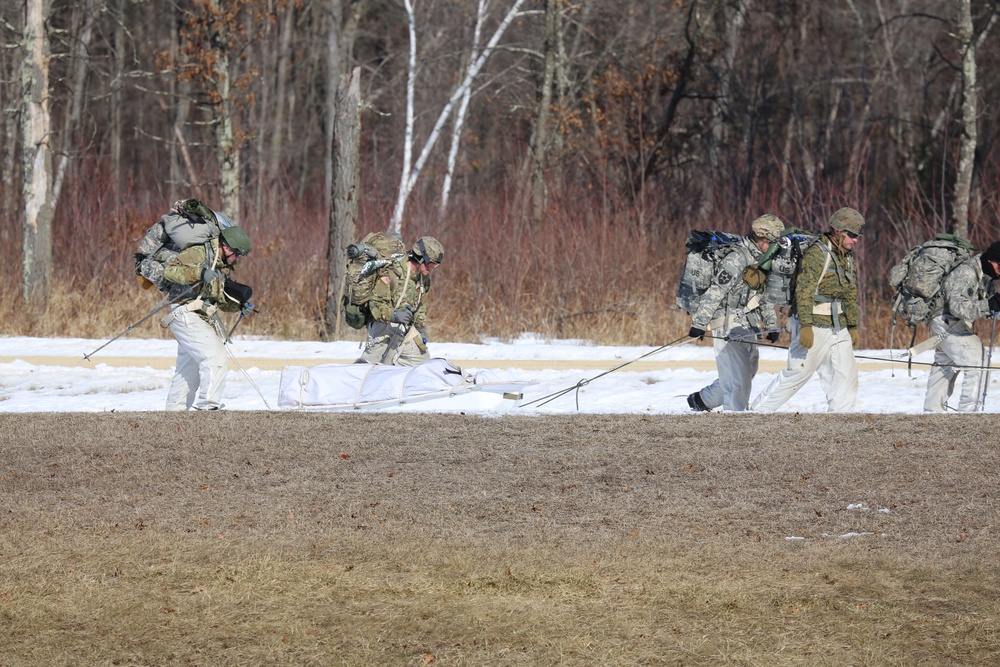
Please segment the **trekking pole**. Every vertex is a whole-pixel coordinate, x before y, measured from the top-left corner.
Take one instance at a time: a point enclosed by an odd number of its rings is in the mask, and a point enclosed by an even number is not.
[[[229,330],[226,336],[226,343],[231,342],[232,336],[236,329],[245,317],[244,313],[241,311],[239,316],[237,320]],[[260,311],[254,307],[252,303],[250,303],[252,313],[259,313]]]
[[[166,307],[174,303],[185,296],[193,290],[195,286],[201,282],[193,284],[181,293],[172,299],[168,295],[155,307],[145,316],[88,354],[83,354],[83,360],[89,361],[92,356],[113,342],[126,335],[134,329],[142,324]]]
[[[387,356],[393,349],[393,342],[398,340],[400,345],[404,343],[407,335],[409,335],[410,331],[413,327],[413,318],[410,323],[401,334],[397,329],[393,328],[386,348],[380,360],[379,364],[384,364]],[[417,312],[423,304],[422,301],[413,312],[413,317],[415,318]]]
[[[620,364],[589,379],[584,379],[569,387],[526,403],[522,403],[519,407],[527,407],[537,403],[537,407],[541,407],[554,400],[572,391],[577,390],[576,401],[576,409],[579,410],[579,389],[593,381],[649,356],[677,345],[688,340],[691,337],[686,335],[633,359]]]
[[[985,380],[983,388],[981,405],[980,406],[980,411],[984,411],[990,377],[990,371],[993,348],[997,322],[997,313],[994,313],[994,317],[992,319],[990,344],[986,364],[987,369],[985,373]]]

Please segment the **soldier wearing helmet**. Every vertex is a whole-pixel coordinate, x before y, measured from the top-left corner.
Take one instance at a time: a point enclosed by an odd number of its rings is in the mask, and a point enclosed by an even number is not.
[[[754,399],[752,410],[770,413],[782,406],[821,368],[820,381],[828,402],[829,412],[849,411],[855,403],[858,385],[858,374],[854,351],[858,345],[859,308],[857,268],[853,251],[864,231],[865,219],[856,209],[845,207],[833,213],[829,220],[829,231],[805,251],[802,257],[795,284],[795,300],[789,322],[792,334],[787,365],[764,391]]]
[[[764,214],[750,224],[750,235],[739,238],[739,243],[721,259],[711,285],[701,298],[693,315],[689,337],[700,339],[711,329],[719,377],[709,385],[687,397],[689,408],[695,411],[710,411],[720,406],[727,411],[745,411],[748,407],[752,382],[759,366],[757,337],[765,337],[771,342],[775,342],[780,334],[776,328],[776,313],[773,307],[762,300],[763,282],[752,285],[742,278],[747,268],[754,265],[773,240],[779,237],[786,226],[776,215]]]
[[[231,276],[239,259],[250,253],[251,245],[246,231],[221,214],[214,214],[215,219],[222,229],[218,237],[204,244],[194,245],[183,250],[167,262],[164,268],[164,277],[171,285],[168,293],[172,307],[160,324],[170,329],[178,343],[177,360],[166,403],[166,410],[181,411],[190,409],[211,410],[220,409],[228,366],[225,344],[228,335],[217,311],[240,312],[242,316],[253,311],[251,287],[233,281]],[[205,217],[215,213],[205,207]],[[186,200],[204,207],[197,200]]]
[[[367,325],[368,339],[365,349],[358,362],[410,366],[415,366],[429,359],[426,326],[432,273],[443,261],[444,249],[441,243],[433,237],[425,236],[418,239],[408,252],[405,273],[401,280],[394,284],[388,297],[380,296],[379,292],[374,292],[368,307],[374,317]]]

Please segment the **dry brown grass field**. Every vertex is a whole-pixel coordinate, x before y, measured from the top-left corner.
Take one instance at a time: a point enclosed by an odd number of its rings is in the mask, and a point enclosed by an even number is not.
[[[13,414],[0,416],[0,665],[7,667],[78,665],[695,665],[986,665],[1000,662],[996,416],[802,415],[565,416],[484,418],[453,415],[230,413],[211,414]]]

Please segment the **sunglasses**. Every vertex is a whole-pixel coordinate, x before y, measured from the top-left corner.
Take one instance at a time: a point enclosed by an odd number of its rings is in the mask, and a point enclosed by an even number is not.
[[[248,253],[245,253],[237,249],[227,245],[223,243],[222,245],[228,249],[238,258],[244,257]]]
[[[849,238],[853,239],[857,239],[861,236],[860,235],[856,233],[848,231],[844,231]]]

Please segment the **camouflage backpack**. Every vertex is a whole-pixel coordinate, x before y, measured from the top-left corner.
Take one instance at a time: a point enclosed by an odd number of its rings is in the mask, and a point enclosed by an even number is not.
[[[952,270],[975,253],[975,249],[970,242],[954,234],[938,234],[931,240],[910,250],[899,263],[892,267],[889,274],[889,281],[895,292],[891,307],[892,311],[900,316],[913,328],[922,323],[926,323],[944,311],[943,282]]]
[[[141,286],[145,289],[155,286],[159,291],[168,291],[171,285],[163,276],[166,263],[181,251],[194,245],[207,244],[218,237],[222,229],[233,225],[229,218],[213,211],[198,200],[190,199],[185,201],[148,228],[139,244],[138,252],[134,253],[135,271]]]
[[[685,244],[687,249],[684,266],[678,287],[676,302],[678,308],[692,314],[696,312],[702,297],[710,286],[718,270],[718,263],[732,251],[741,247],[741,236],[709,230],[702,231],[692,230]]]
[[[366,236],[359,242],[348,245],[346,249],[347,263],[345,274],[345,286],[342,307],[347,324],[356,329],[364,328],[367,318],[369,301],[377,281],[383,277],[387,277],[393,286],[404,276],[403,266],[406,256],[406,249],[401,239],[384,232],[375,232]]]
[[[789,227],[784,230],[759,260],[759,268],[767,273],[764,291],[763,300],[776,307],[785,307],[793,305],[796,279],[803,253],[819,239],[819,235],[796,227]]]

